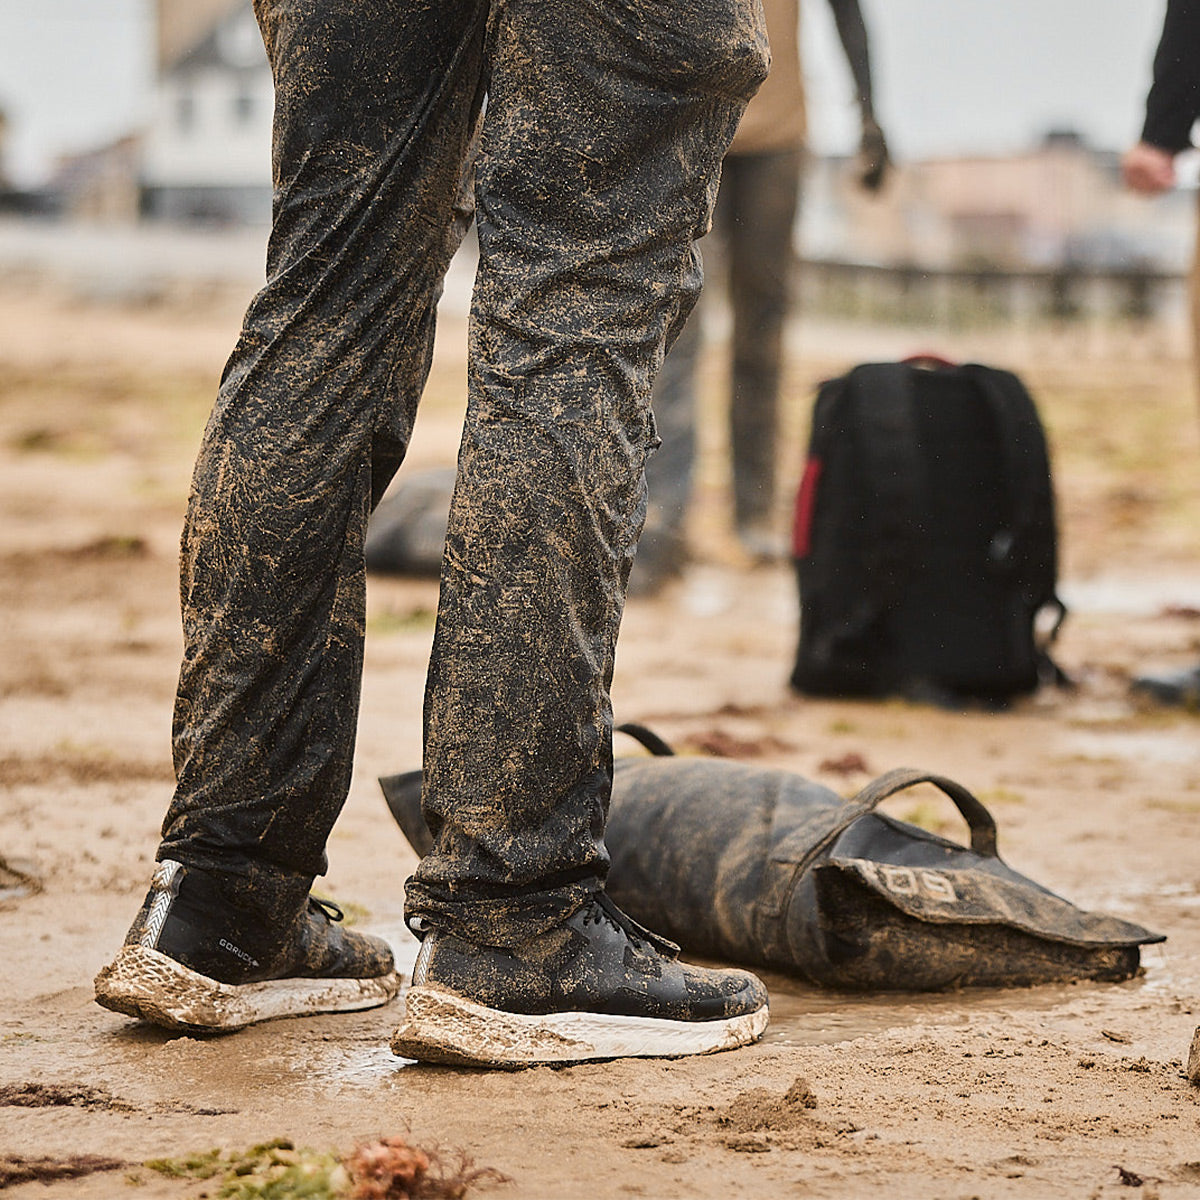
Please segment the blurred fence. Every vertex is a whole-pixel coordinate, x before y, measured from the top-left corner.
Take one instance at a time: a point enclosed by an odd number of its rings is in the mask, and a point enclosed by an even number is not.
[[[874,325],[917,326],[953,330],[984,328],[1034,329],[1051,323],[1066,326],[1175,324],[1187,322],[1188,278],[1183,274],[1141,269],[1100,270],[1065,267],[1044,270],[930,269],[914,265],[882,266],[831,260],[801,259],[797,264],[799,314]],[[202,226],[77,222],[9,216],[0,216],[0,283],[54,282],[87,299],[150,301],[222,288],[248,296],[263,282],[266,230],[258,227],[207,228]],[[474,243],[469,237],[453,264],[442,308],[467,310],[474,264]]]
[[[928,269],[913,265],[885,266],[803,258],[798,264],[798,294],[801,313],[881,324],[906,324],[958,329],[995,326],[1032,327],[1052,322],[1061,324],[1176,321],[1187,317],[1188,277],[1182,274],[1134,268],[1102,270],[1066,266],[1039,270],[961,269]]]

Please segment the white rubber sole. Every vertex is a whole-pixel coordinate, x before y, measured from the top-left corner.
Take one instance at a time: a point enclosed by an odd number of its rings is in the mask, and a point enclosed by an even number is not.
[[[367,1009],[385,1004],[398,993],[401,981],[397,972],[376,978],[322,979],[289,978],[242,985],[225,984],[199,974],[158,951],[137,945],[124,946],[111,964],[101,970],[95,980],[95,999],[101,1006],[166,1028],[213,1032],[231,1032],[259,1022],[278,1018]]]
[[[742,1046],[759,1039],[769,1022],[768,1006],[735,1018],[695,1022],[574,1012],[533,1015],[511,1013],[489,1008],[446,990],[422,985],[409,988],[404,1021],[394,1035],[390,1046],[396,1055],[421,1061],[465,1065],[514,1068],[544,1063],[565,1063],[628,1057],[678,1057],[712,1053]]]

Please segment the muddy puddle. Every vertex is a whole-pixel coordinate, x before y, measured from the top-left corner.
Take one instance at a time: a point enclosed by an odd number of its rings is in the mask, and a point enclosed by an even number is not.
[[[20,862],[13,862],[0,858],[0,905],[25,898],[42,890],[42,882],[34,872],[31,864]]]
[[[1131,576],[1098,576],[1061,581],[1058,591],[1071,613],[1137,616],[1155,616],[1173,609],[1200,605],[1200,575],[1172,572]],[[693,564],[685,571],[677,599],[685,611],[695,617],[715,617],[747,604],[746,576],[745,571],[715,564]],[[778,569],[760,569],[754,575],[753,604],[780,623],[789,624],[796,620],[796,582],[790,566],[781,565]]]
[[[1103,576],[1063,581],[1057,590],[1070,611],[1077,613],[1141,616],[1152,616],[1176,606],[1200,604],[1200,576],[1182,573],[1147,573],[1132,576]]]
[[[384,1084],[404,1068],[416,1065],[412,1061],[395,1056],[385,1041],[341,1047],[330,1043],[316,1063],[306,1063],[306,1074],[310,1080],[323,1086],[374,1087]],[[398,1025],[402,1011],[397,1004],[389,1009]]]
[[[1075,1021],[1094,1025],[1099,1036],[1122,1042],[1132,1038],[1103,1032],[1107,1024],[1121,1025],[1131,1007],[1154,1004],[1177,989],[1182,981],[1169,971],[1164,977],[1161,964],[1151,964],[1148,976],[1118,984],[1087,983],[1006,989],[984,989],[962,993],[849,995],[814,989],[787,977],[761,972],[771,995],[771,1022],[763,1038],[764,1045],[780,1047],[816,1047],[879,1037],[895,1029],[963,1029],[982,1020],[1002,1025],[1009,1021],[1034,1020],[1051,1036]],[[385,1043],[356,1044],[347,1046],[326,1045],[319,1060],[305,1065],[311,1082],[319,1077],[325,1084],[352,1088],[380,1086],[417,1063],[394,1056]],[[402,1013],[398,1006],[393,1011],[398,1022]]]
[[[910,1027],[963,1027],[983,1017],[999,1021],[1020,1016],[1043,1018],[1050,1027],[1059,1019],[1100,1015],[1110,1003],[1114,989],[1126,993],[1147,991],[1145,978],[1121,984],[1090,984],[1047,985],[1034,988],[988,989],[959,993],[851,995],[819,991],[787,978],[766,976],[771,996],[771,1022],[763,1041],[782,1046],[810,1046],[841,1043]]]
[[[1200,723],[1186,719],[1176,725],[1154,730],[1121,730],[1111,729],[1081,730],[1064,733],[1063,740],[1069,752],[1094,761],[1117,761],[1161,765],[1200,765]]]
[[[982,1018],[1002,1023],[1007,1018],[1038,1019],[1049,1030],[1073,1020],[1100,1021],[1107,1014],[1151,1003],[1180,992],[1200,992],[1200,965],[1174,959],[1168,949],[1155,946],[1143,951],[1144,975],[1121,984],[1088,982],[1023,988],[972,989],[964,992],[847,994],[818,989],[786,975],[757,970],[767,984],[771,999],[771,1022],[763,1040],[767,1045],[804,1047],[834,1044],[883,1035],[886,1031],[914,1027],[962,1028]],[[348,1045],[325,1059],[317,1070],[329,1082],[352,1086],[378,1084],[413,1063],[394,1057],[386,1045]],[[372,931],[386,937],[392,944],[399,969],[409,977],[419,946],[400,921],[372,925]],[[1185,906],[1200,907],[1200,891],[1176,888],[1170,900]]]

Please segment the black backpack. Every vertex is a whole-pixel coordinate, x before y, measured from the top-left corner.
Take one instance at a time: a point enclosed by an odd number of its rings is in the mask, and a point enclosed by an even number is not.
[[[1045,435],[1034,402],[1013,373],[976,364],[957,365],[922,357],[897,363],[864,364],[821,386],[815,403],[807,465],[796,501],[793,547],[800,592],[800,640],[791,685],[804,694],[841,697],[900,695],[954,707],[974,702],[999,708],[1047,680],[1069,682],[1047,653],[1067,611],[1056,594],[1057,546],[1054,501]],[[1051,621],[1040,633],[1038,618],[1044,611]]]

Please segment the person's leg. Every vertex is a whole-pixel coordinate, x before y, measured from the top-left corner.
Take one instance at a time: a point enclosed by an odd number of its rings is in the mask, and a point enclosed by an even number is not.
[[[752,554],[773,556],[778,414],[784,329],[790,303],[793,229],[798,203],[801,160],[799,151],[789,150],[763,154],[731,156],[725,170],[730,202],[728,233],[731,302],[733,313],[732,390],[730,408],[730,431],[735,527],[744,546]]]
[[[667,355],[652,391],[652,410],[660,443],[646,465],[647,515],[630,580],[630,593],[651,594],[681,570],[687,558],[686,520],[692,494],[696,441],[697,373],[704,342],[700,306],[696,307]]]
[[[1152,671],[1136,676],[1131,680],[1131,692],[1140,699],[1162,705],[1200,711],[1200,663],[1185,667]],[[1192,332],[1192,361],[1197,400],[1200,401],[1200,211],[1198,211],[1193,260],[1189,281],[1189,295]]]
[[[509,0],[500,11],[476,187],[480,263],[473,308],[468,409],[448,533],[426,708],[426,815],[436,843],[408,887],[409,913],[504,945],[563,919],[601,882],[607,865],[602,833],[611,769],[610,677],[627,576],[645,510],[644,465],[655,438],[648,397],[668,340],[694,302],[701,281],[693,243],[707,229],[721,156],[763,67],[763,43],[753,0],[714,0],[686,9],[670,0]]]
[[[1191,344],[1193,375],[1196,387],[1196,399],[1200,403],[1200,195],[1198,195],[1197,206],[1197,221],[1194,237],[1193,259],[1189,281],[1189,295],[1192,336]]]
[[[403,456],[432,351],[435,305],[456,238],[455,204],[466,151],[483,93],[486,2],[431,6],[399,0],[256,0],[275,81],[274,210],[265,286],[250,305],[198,455],[182,544],[181,588],[185,645],[173,728],[177,789],[165,820],[155,885],[129,937],[136,946],[156,945],[208,977],[242,985],[256,976],[330,969],[330,954],[307,954],[324,924],[304,906],[312,878],[323,871],[325,841],[348,792],[359,698],[365,602],[363,547],[366,520]],[[308,948],[277,945],[290,936]]]
[[[646,972],[658,971],[674,998],[662,1019],[766,1022],[761,986],[736,973],[689,974],[596,900],[608,865],[602,838],[612,772],[610,681],[628,574],[645,507],[644,464],[655,438],[648,396],[665,347],[694,301],[700,274],[693,243],[708,224],[720,162],[743,108],[765,71],[765,39],[754,0],[715,0],[684,6],[669,0],[510,0],[500,11],[476,190],[480,264],[474,302],[468,412],[443,564],[440,606],[427,694],[424,812],[435,842],[407,886],[407,919],[425,938],[409,997],[407,1023],[393,1044],[404,1055],[498,1061],[477,1046],[468,1054],[442,1040],[456,1021],[492,1020],[580,1004],[611,1013],[623,1003],[662,1001]],[[531,1054],[575,1058],[646,1051],[571,1047],[557,1034]],[[439,1021],[465,990],[476,1002]]]

